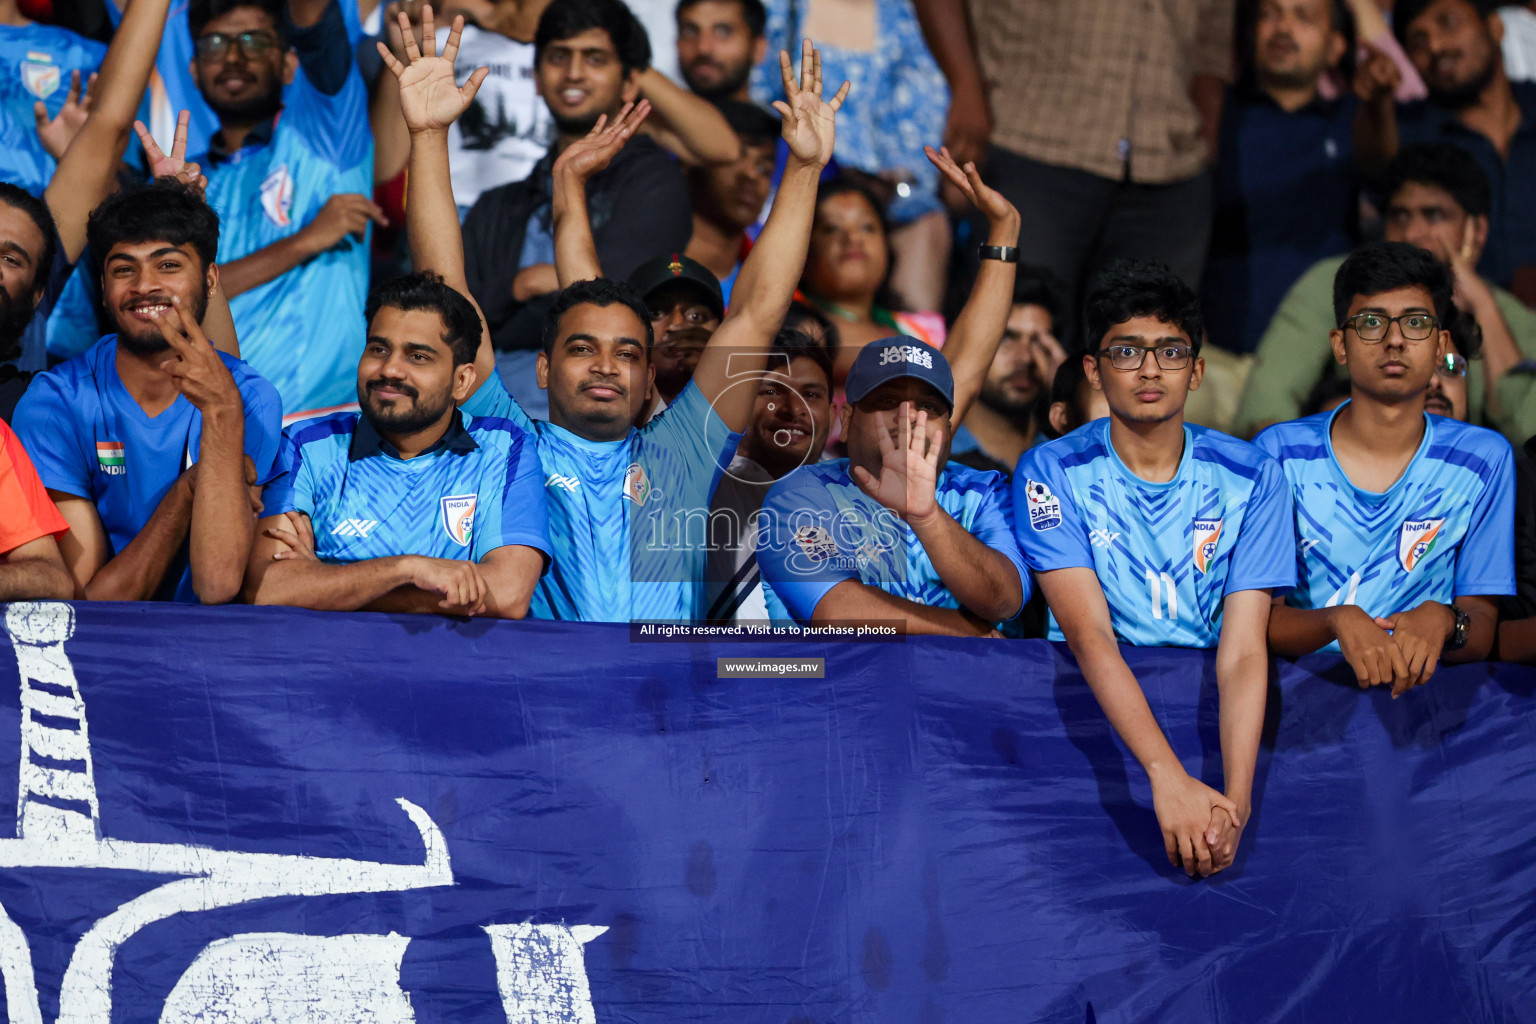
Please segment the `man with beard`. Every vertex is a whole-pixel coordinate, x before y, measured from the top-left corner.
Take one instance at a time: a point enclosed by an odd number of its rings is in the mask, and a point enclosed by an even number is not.
[[[767,46],[765,35],[766,12],[761,0],[679,0],[676,10],[678,63],[684,80],[693,92],[715,102],[727,100],[750,102],[749,81],[752,68],[763,61]]]
[[[1389,685],[1395,698],[1431,679],[1439,664],[1482,660],[1495,642],[1498,597],[1514,595],[1514,466],[1510,444],[1491,431],[1426,413],[1426,394],[1450,350],[1451,282],[1446,268],[1418,246],[1383,241],[1362,247],[1341,265],[1334,287],[1335,330],[1329,336],[1335,360],[1348,367],[1352,398],[1336,409],[1268,429],[1254,443],[1279,460],[1295,499],[1296,588],[1276,598],[1268,629],[1270,648],[1283,657],[1297,657],[1321,649],[1344,656],[1362,688]]]
[[[1229,427],[1259,339],[1289,286],[1317,260],[1349,251],[1358,242],[1358,187],[1351,134],[1357,103],[1354,97],[1323,98],[1318,87],[1324,76],[1351,62],[1355,43],[1352,18],[1343,0],[1260,0],[1244,41],[1251,56],[1249,74],[1225,96],[1215,174],[1215,210],[1211,248],[1202,282],[1202,298],[1210,344],[1205,350],[1206,386],[1192,396],[1185,413],[1191,420],[1225,430]]]
[[[1010,476],[1021,455],[1036,442],[1036,406],[1050,391],[1055,374],[1067,356],[1056,336],[1057,325],[1063,322],[1064,307],[1059,282],[1044,268],[1023,267],[1018,270],[1012,305],[1002,341],[988,370],[977,401],[954,434],[950,458],[965,465]]]
[[[691,380],[701,354],[723,319],[725,304],[718,282],[707,268],[685,255],[674,253],[645,262],[631,274],[627,283],[641,298],[649,313],[654,342],[650,357],[655,370],[653,400],[636,425],[641,425],[667,408]]]
[[[336,611],[364,610],[523,618],[535,584],[548,563],[546,506],[534,437],[506,420],[487,416],[467,422],[457,407],[475,385],[474,359],[482,334],[480,319],[469,301],[431,274],[411,274],[376,288],[367,307],[368,337],[357,371],[358,413],[336,414],[289,428],[280,462],[282,473],[264,492],[267,516],[252,554],[243,595],[251,602]]]
[[[0,418],[8,421],[30,378],[29,371],[43,368],[45,361],[44,324],[86,242],[87,215],[116,187],[116,171],[153,63],[169,0],[133,0],[103,64],[90,114],[57,166],[40,200],[15,183],[0,183],[0,311]]]
[[[1461,148],[1444,144],[1406,147],[1390,165],[1382,182],[1385,240],[1412,243],[1427,251],[1451,270],[1458,308],[1475,322],[1484,340],[1482,368],[1469,379],[1468,414],[1472,422],[1488,422],[1514,441],[1536,432],[1536,377],[1526,371],[1527,361],[1536,357],[1536,312],[1478,273],[1479,256],[1491,230],[1489,215],[1492,201],[1488,180],[1474,158]],[[1333,361],[1327,338],[1333,327],[1331,290],[1343,257],[1321,260],[1299,278],[1281,303],[1257,351],[1254,369],[1238,403],[1237,430],[1245,435],[1300,415],[1310,394],[1324,375],[1346,376],[1345,368]]]
[[[118,191],[90,214],[89,247],[100,270],[103,304],[118,329],[84,353],[35,378],[16,410],[15,427],[70,529],[59,545],[81,596],[95,600],[168,599],[222,604],[237,595],[255,535],[260,486],[270,480],[280,438],[281,405],[273,387],[239,360],[214,350],[200,327],[219,278],[217,217],[196,191],[175,182],[155,182]]]
[[[644,30],[621,0],[556,0],[544,11],[535,34],[536,74],[539,92],[554,119],[557,139],[526,179],[484,192],[466,217],[463,228],[464,256],[470,291],[486,317],[500,372],[509,391],[532,416],[544,414],[545,397],[535,382],[535,364],[546,315],[560,284],[555,269],[551,174],[555,160],[605,115],[610,121],[639,94],[639,76],[651,60]],[[684,251],[691,231],[691,210],[682,170],[655,141],[645,136],[634,140],[587,186],[594,233],[602,264],[611,276],[622,279],[653,254]]]
[[[1529,303],[1536,299],[1536,83],[1509,81],[1498,45],[1504,29],[1490,0],[1399,0],[1393,11],[1393,29],[1430,91],[1429,100],[1397,108],[1391,95],[1398,76],[1390,60],[1375,54],[1361,66],[1356,88],[1363,101],[1356,135],[1361,166],[1371,174],[1386,166],[1402,144],[1448,142],[1466,150],[1481,164],[1494,190],[1488,237],[1478,268],[1495,284],[1510,288]]]
[[[366,240],[370,222],[385,222],[370,198],[372,143],[367,117],[366,91],[354,61],[338,0],[203,0],[188,12],[195,49],[192,71],[199,90],[221,123],[202,162],[208,175],[207,200],[222,220],[221,265],[243,356],[277,388],[289,418],[352,403],[352,360],[364,334],[355,312],[365,305],[369,261]]]

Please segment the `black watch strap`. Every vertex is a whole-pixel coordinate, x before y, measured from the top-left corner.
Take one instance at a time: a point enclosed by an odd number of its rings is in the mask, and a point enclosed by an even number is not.
[[[1448,606],[1455,616],[1455,623],[1450,641],[1446,645],[1447,650],[1459,650],[1465,647],[1469,639],[1470,616],[1456,604],[1452,603]]]
[[[1019,248],[1012,246],[1004,246],[982,245],[979,250],[980,260],[996,260],[1007,263],[1019,263]]]

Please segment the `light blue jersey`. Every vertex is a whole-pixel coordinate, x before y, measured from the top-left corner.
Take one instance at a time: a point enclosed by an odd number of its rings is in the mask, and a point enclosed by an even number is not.
[[[72,71],[79,71],[82,92],[92,72],[96,71],[105,55],[106,46],[63,28],[35,23],[24,26],[0,26],[0,179],[40,196],[52,177],[57,164],[44,149],[35,128],[34,103],[44,101],[51,118],[58,115],[68,94]]]
[[[1013,478],[1017,530],[1029,567],[1038,573],[1067,568],[1091,568],[1099,576],[1117,639],[1127,645],[1214,648],[1219,640],[1224,598],[1239,591],[1292,588],[1296,581],[1290,492],[1278,463],[1248,443],[1199,426],[1185,425],[1182,461],[1173,479],[1162,484],[1145,481],[1126,468],[1110,441],[1110,419],[1101,419],[1023,454]],[[1050,640],[1064,639],[1053,612],[1049,629]]]
[[[728,465],[739,442],[692,381],[662,414],[618,441],[592,442],[545,421],[530,419],[510,396],[498,376],[493,374],[461,408],[467,415],[500,417],[535,434],[549,511],[549,533],[555,563],[535,589],[530,613],[536,617],[587,621],[694,620],[703,618],[706,534],[710,501],[724,466]]]
[[[1335,458],[1330,439],[1335,410],[1267,428],[1254,443],[1280,461],[1294,499],[1294,538],[1299,581],[1286,602],[1303,610],[1354,604],[1373,617],[1388,617],[1429,600],[1448,604],[1457,596],[1497,596],[1514,594],[1514,494],[1513,455],[1508,442],[1492,431],[1426,413],[1423,441],[1401,477],[1383,494],[1360,489],[1349,481]],[[1325,649],[1337,652],[1336,641]]]
[[[533,436],[503,418],[479,417],[466,426],[460,413],[439,443],[413,458],[403,460],[359,413],[342,413],[296,424],[286,432],[280,461],[281,475],[265,489],[265,516],[296,510],[310,516],[318,558],[331,564],[408,554],[479,562],[494,549],[509,545],[528,546],[549,555],[545,500]]]
[[[345,193],[372,194],[372,137],[367,114],[367,92],[354,62],[342,17],[334,0],[319,23],[305,32],[291,31],[294,48],[312,72],[318,64],[341,54],[347,65],[338,90],[330,95],[313,83],[317,73],[295,81],[284,93],[284,109],[269,131],[253,131],[242,149],[223,157],[213,153],[198,158],[208,176],[207,201],[220,217],[219,263],[228,264],[293,235],[312,220],[332,196]],[[278,388],[288,418],[356,403],[356,367],[367,329],[362,317],[368,289],[369,250],[367,241],[348,240],[273,280],[229,300],[243,357]]]
[[[856,580],[895,596],[930,607],[957,609],[960,604],[944,583],[912,529],[897,515],[866,494],[851,477],[847,458],[802,467],[775,483],[766,497],[758,530],[758,555],[770,617],[776,621],[810,622],[818,602],[834,587],[847,580]],[[977,539],[1006,556],[1017,569],[1024,601],[1031,595],[1030,581],[1011,523],[1006,480],[1000,475],[947,462],[936,481],[935,502]]]
[[[161,414],[150,418],[127,390],[116,370],[117,336],[109,334],[83,354],[35,377],[15,410],[13,424],[47,488],[93,501],[109,541],[112,555],[119,553],[138,535],[185,468],[199,460],[202,414],[180,394]],[[273,479],[281,435],[281,408],[274,389],[239,359],[220,353],[240,392],[244,407],[244,448],[256,468],[258,484]],[[157,598],[196,603],[185,547],[171,567]]]

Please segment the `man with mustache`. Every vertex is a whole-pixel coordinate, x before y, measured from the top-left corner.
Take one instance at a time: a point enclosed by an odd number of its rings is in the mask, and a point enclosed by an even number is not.
[[[293,426],[285,438],[279,478],[266,488],[263,534],[253,549],[243,594],[251,602],[338,611],[364,610],[523,618],[535,583],[548,564],[546,506],[533,436],[494,416],[469,420],[457,409],[476,382],[474,359],[483,334],[480,320],[471,303],[432,274],[412,274],[381,285],[369,298],[368,337],[356,371],[360,413],[341,413]]]
[[[89,247],[99,270],[104,307],[118,329],[81,355],[35,377],[16,410],[15,427],[70,529],[59,546],[81,597],[94,600],[172,600],[212,604],[230,601],[238,592],[255,533],[260,487],[271,478],[281,431],[281,406],[274,388],[241,361],[213,349],[200,327],[218,284],[218,219],[197,191],[176,181],[158,181],[121,190],[90,214]]]
[[[1468,413],[1470,421],[1492,425],[1513,441],[1536,433],[1536,378],[1524,371],[1525,361],[1536,357],[1536,313],[1507,291],[1491,283],[1475,269],[1490,229],[1491,189],[1482,168],[1464,149],[1443,144],[1406,147],[1389,167],[1382,180],[1385,239],[1418,245],[1451,270],[1458,309],[1476,323],[1484,340],[1481,367],[1469,378]],[[1240,399],[1236,428],[1244,436],[1300,415],[1310,394],[1324,375],[1345,376],[1345,369],[1333,360],[1326,340],[1333,327],[1331,291],[1342,257],[1333,257],[1316,263],[1290,288],[1259,345],[1254,369]]]
[[[1360,164],[1369,173],[1379,172],[1403,145],[1434,142],[1450,143],[1468,151],[1482,167],[1494,189],[1489,235],[1477,268],[1496,285],[1509,288],[1529,303],[1536,299],[1536,82],[1510,82],[1500,51],[1503,24],[1491,0],[1398,0],[1393,11],[1393,30],[1430,91],[1429,99],[1398,108],[1391,97],[1398,76],[1394,65],[1378,53],[1364,63],[1357,78],[1357,90],[1362,100],[1357,136]]]
[[[654,342],[650,358],[655,369],[654,397],[639,421],[641,425],[667,408],[680,394],[692,378],[700,357],[713,334],[720,327],[724,314],[725,304],[719,283],[708,269],[684,254],[674,253],[644,262],[630,276],[627,283],[640,296],[648,311]]]
[[[749,82],[751,70],[765,58],[767,43],[765,36],[766,12],[761,0],[681,0],[676,7],[678,63],[684,80],[693,92],[715,102],[726,100],[750,103]]]
[[[1250,73],[1226,94],[1215,173],[1215,209],[1212,240],[1201,291],[1210,344],[1206,349],[1206,385],[1192,397],[1187,413],[1194,421],[1227,430],[1261,334],[1290,285],[1317,260],[1349,251],[1358,241],[1358,180],[1353,157],[1352,128],[1357,102],[1352,96],[1326,100],[1318,89],[1325,74],[1351,64],[1355,42],[1352,18],[1343,0],[1261,0],[1251,17],[1245,47],[1250,52]]]
[[[1295,500],[1298,586],[1277,598],[1269,623],[1269,644],[1275,653],[1292,658],[1320,649],[1342,654],[1362,687],[1390,685],[1394,698],[1430,680],[1439,664],[1482,660],[1494,644],[1498,597],[1514,594],[1514,467],[1510,444],[1491,431],[1426,413],[1426,395],[1451,350],[1452,285],[1446,269],[1423,249],[1403,243],[1379,242],[1360,248],[1340,267],[1333,292],[1337,328],[1329,335],[1334,358],[1349,371],[1352,398],[1337,409],[1269,428],[1254,443],[1280,460]]]
[[[356,67],[339,0],[201,0],[188,11],[194,47],[191,75],[220,123],[202,163],[208,176],[207,200],[220,217],[223,279],[245,358],[277,388],[289,418],[352,403],[352,360],[364,334],[355,312],[365,305],[369,262],[366,242],[370,223],[384,224],[383,214],[372,202],[372,141],[367,118],[367,93]]]

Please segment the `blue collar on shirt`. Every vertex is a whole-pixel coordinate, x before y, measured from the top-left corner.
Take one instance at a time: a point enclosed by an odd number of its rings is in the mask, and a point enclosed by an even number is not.
[[[210,165],[228,161],[247,148],[259,148],[270,144],[277,124],[281,116],[280,112],[269,121],[258,124],[249,131],[240,150],[231,153],[224,147],[222,128],[214,134],[209,143],[208,161]]]
[[[348,450],[349,461],[356,461],[372,455],[381,454],[398,457],[395,449],[384,440],[366,415],[360,414]],[[456,410],[451,423],[442,438],[420,454],[429,455],[443,449],[463,453],[477,450],[479,446],[464,426],[462,414]]]

